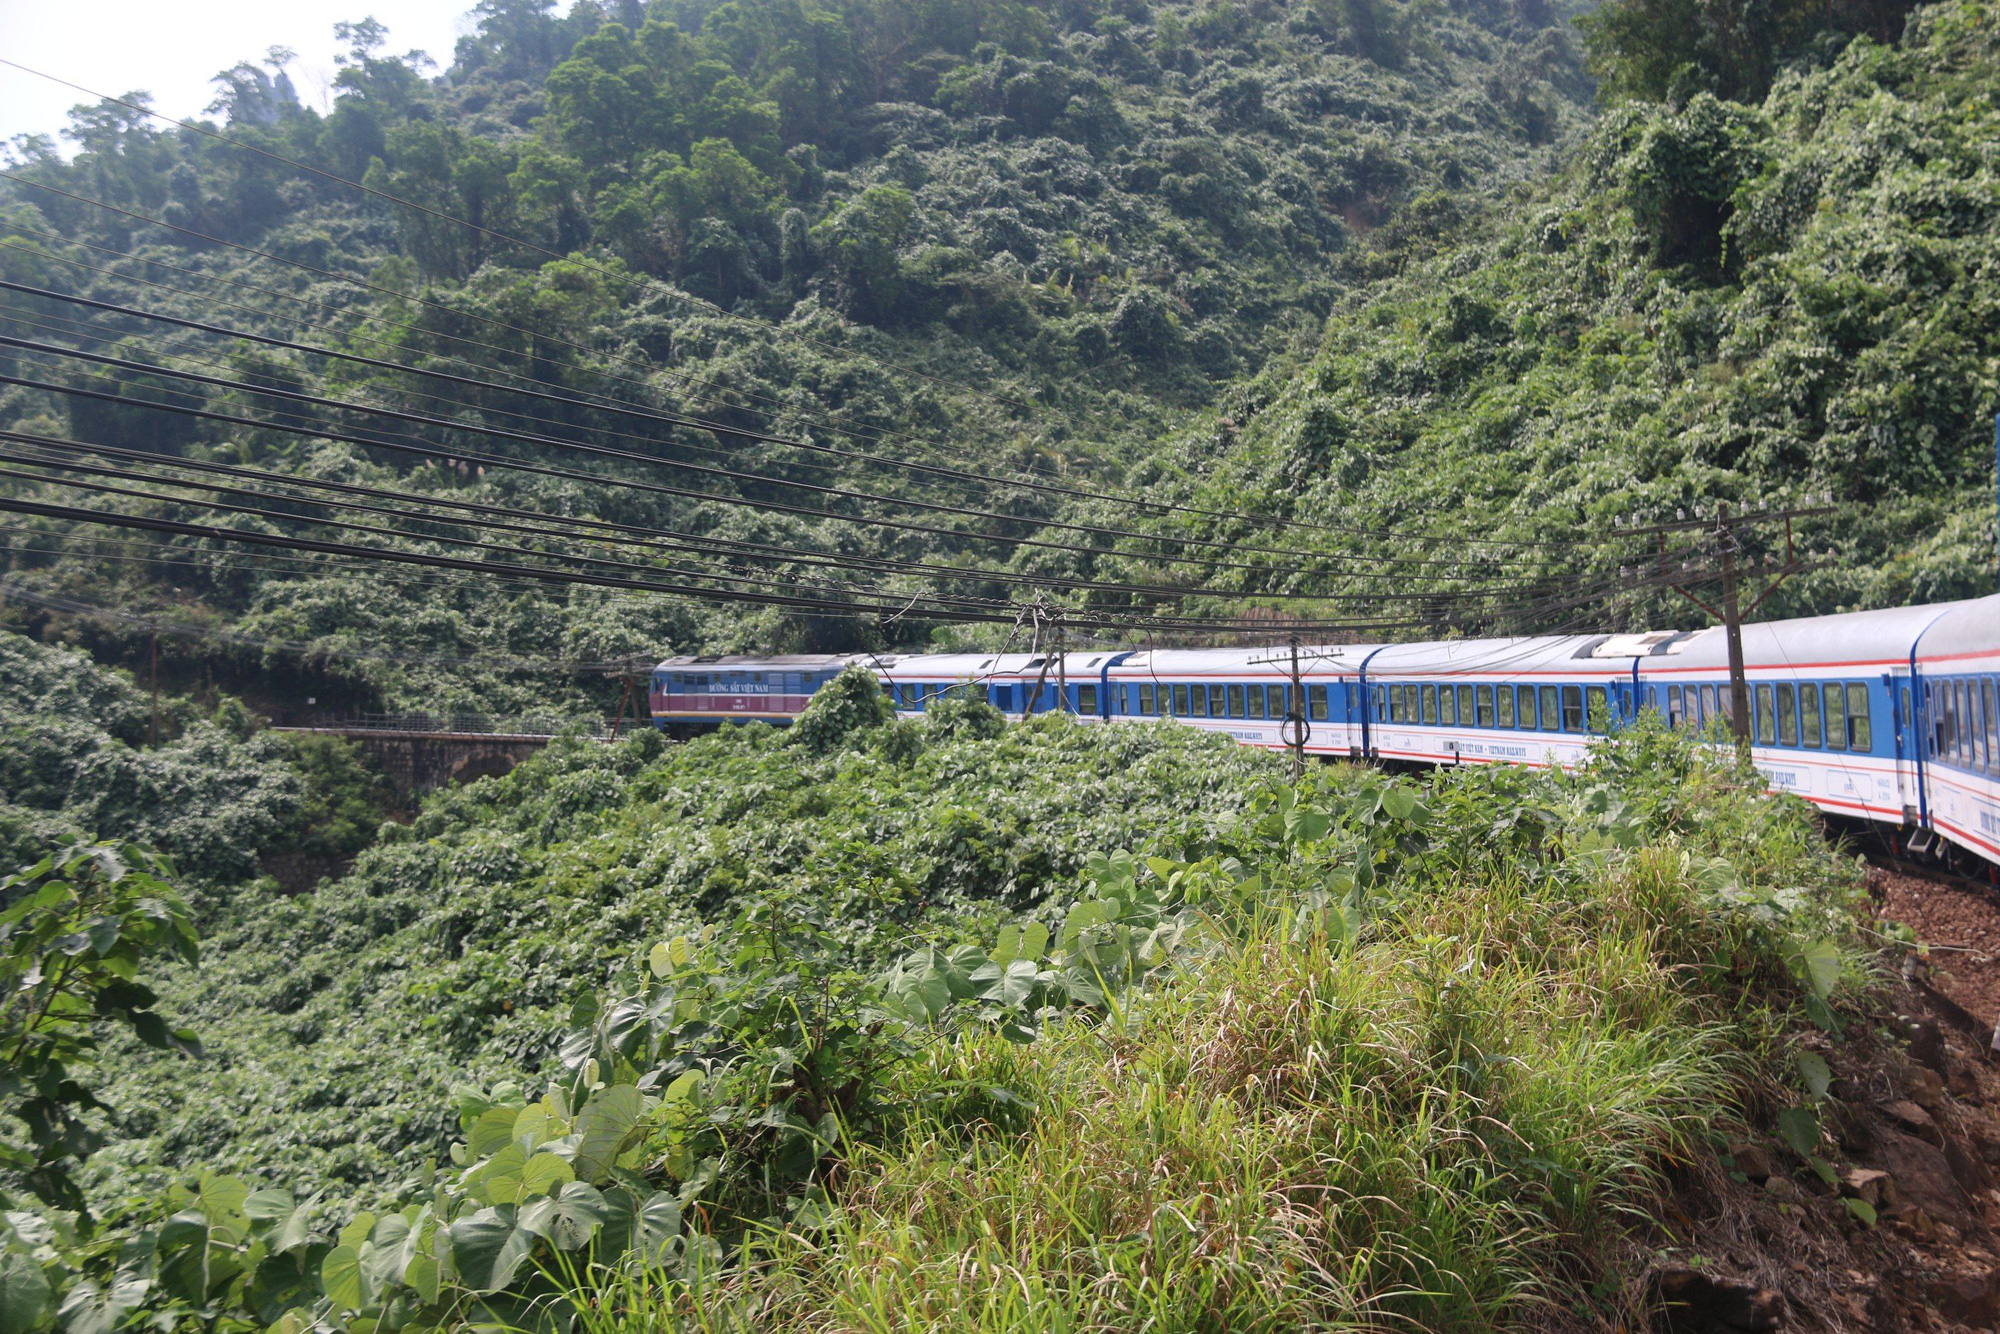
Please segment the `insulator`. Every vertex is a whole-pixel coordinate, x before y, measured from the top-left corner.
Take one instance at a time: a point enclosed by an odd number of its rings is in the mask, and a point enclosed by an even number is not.
[[[1686,517],[1686,513],[1685,510],[1677,507],[1675,512],[1677,520],[1684,521]]]

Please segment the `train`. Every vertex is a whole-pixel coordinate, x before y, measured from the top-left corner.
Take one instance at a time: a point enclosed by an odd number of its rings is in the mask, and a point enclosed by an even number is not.
[[[1466,764],[1575,765],[1595,743],[1652,709],[1672,726],[1707,730],[1734,717],[1726,631],[1715,626],[1691,631],[1583,634],[1417,642],[1207,649],[1096,649],[1063,654],[989,653],[673,657],[657,665],[649,697],[654,725],[675,732],[734,722],[789,723],[822,686],[858,662],[873,672],[898,715],[915,718],[944,696],[973,696],[1016,718],[1059,710],[1093,724],[1179,724],[1223,733],[1242,744],[1330,758],[1437,766]],[[1945,603],[1747,624],[1741,632],[1752,760],[1771,788],[1796,794],[1830,815],[1876,826],[1907,854],[1976,857],[1991,877],[2000,855],[2000,595]]]

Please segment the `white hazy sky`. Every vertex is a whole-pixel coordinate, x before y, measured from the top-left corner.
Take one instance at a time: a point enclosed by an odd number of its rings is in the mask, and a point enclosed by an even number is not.
[[[468,30],[472,0],[103,0],[0,0],[0,56],[115,96],[139,89],[153,94],[153,109],[184,119],[201,113],[215,95],[208,79],[241,60],[261,61],[270,46],[285,46],[298,54],[290,72],[303,102],[324,108],[336,68],[333,24],[372,16],[388,27],[387,51],[425,50],[440,66],[448,65],[457,35]],[[87,99],[75,91],[0,65],[0,143],[29,132],[54,135],[65,125],[68,108]]]

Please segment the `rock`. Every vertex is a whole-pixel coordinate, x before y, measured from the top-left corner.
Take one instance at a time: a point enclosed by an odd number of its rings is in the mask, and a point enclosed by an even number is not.
[[[1936,1147],[1906,1134],[1885,1128],[1878,1137],[1873,1160],[1891,1176],[1897,1196],[1916,1205],[1936,1220],[1962,1228],[1968,1221],[1968,1202],[1945,1155]]]
[[[1960,1139],[1942,1138],[1941,1147],[1961,1189],[1970,1196],[1989,1187],[1992,1179],[1983,1162]]]
[[[1891,1180],[1889,1173],[1877,1169],[1851,1168],[1841,1174],[1840,1187],[1842,1195],[1862,1200],[1871,1206],[1881,1206],[1890,1198]]]
[[[1662,1270],[1654,1278],[1654,1292],[1663,1309],[1666,1327],[1678,1334],[1710,1334],[1714,1331],[1766,1331],[1780,1328],[1786,1302],[1781,1292],[1748,1281],[1684,1268]]]
[[[1903,1015],[1898,1017],[1907,1040],[1911,1057],[1941,1076],[1946,1072],[1948,1059],[1942,1029],[1934,1018]]]
[[[1924,1287],[1927,1301],[1948,1318],[1976,1326],[1991,1326],[2000,1314],[2000,1276],[1989,1270],[1966,1269],[1948,1271],[1927,1277]]]
[[[1764,1191],[1773,1199],[1781,1203],[1792,1204],[1802,1203],[1807,1197],[1795,1182],[1785,1176],[1773,1174],[1763,1184]]]
[[[1773,1174],[1773,1164],[1767,1151],[1759,1145],[1745,1143],[1731,1146],[1729,1153],[1734,1166],[1732,1170],[1740,1173],[1754,1184],[1763,1184]]]
[[[1936,1122],[1929,1112],[1915,1102],[1905,1099],[1899,1099],[1887,1104],[1882,1110],[1897,1123],[1900,1128],[1910,1133],[1934,1142],[1938,1134]]]
[[[1943,1106],[1945,1095],[1944,1083],[1936,1071],[1922,1066],[1909,1068],[1905,1073],[1904,1083],[1911,1100],[1928,1110],[1935,1112]]]

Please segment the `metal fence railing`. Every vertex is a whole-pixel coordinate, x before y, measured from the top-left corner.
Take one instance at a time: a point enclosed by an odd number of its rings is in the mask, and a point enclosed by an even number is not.
[[[392,732],[499,735],[550,737],[572,734],[601,739],[611,737],[615,721],[607,717],[547,714],[492,715],[472,714],[365,713],[340,715],[314,715],[302,724],[307,728],[348,732]],[[626,717],[620,730],[627,732],[646,725],[646,719]]]

